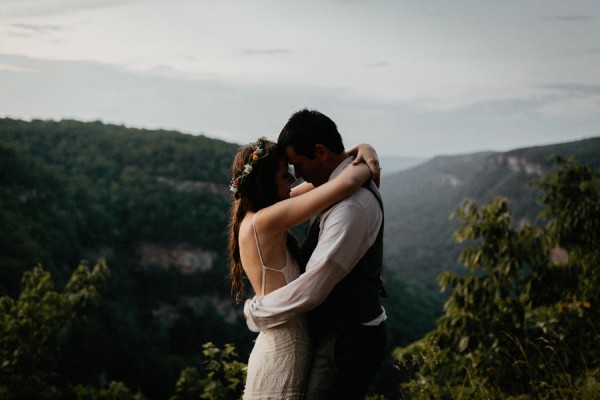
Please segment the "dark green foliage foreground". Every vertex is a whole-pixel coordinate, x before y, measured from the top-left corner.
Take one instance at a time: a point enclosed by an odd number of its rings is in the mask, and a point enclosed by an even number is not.
[[[22,291],[16,300],[6,296],[0,298],[0,399],[60,399],[64,392],[57,384],[61,380],[58,366],[59,350],[61,337],[70,329],[90,306],[96,303],[99,297],[99,289],[105,284],[109,274],[107,266],[101,261],[91,271],[84,263],[77,268],[62,291],[57,291],[50,274],[39,266],[25,273],[22,280]]]
[[[467,202],[455,213],[464,224],[455,234],[459,242],[468,241],[472,244],[461,253],[461,260],[473,273],[463,277],[447,273],[440,277],[441,284],[452,291],[445,305],[445,314],[438,320],[436,329],[409,347],[395,350],[400,368],[408,370],[410,381],[402,385],[404,397],[415,399],[598,399],[600,391],[600,177],[597,172],[572,160],[560,160],[560,170],[544,177],[538,184],[542,191],[541,202],[544,207],[545,226],[542,230],[526,225],[514,228],[506,201],[498,198],[483,207]]]
[[[109,382],[105,388],[99,389],[82,385],[65,384],[61,379],[58,361],[64,336],[84,317],[86,311],[96,304],[109,276],[109,270],[104,262],[99,262],[91,271],[86,264],[79,265],[63,290],[57,290],[50,274],[39,266],[25,273],[22,280],[23,289],[16,301],[6,296],[0,298],[0,398],[4,400],[42,399],[144,400],[142,393],[133,393],[123,382]],[[197,398],[210,399],[235,399],[240,397],[245,379],[245,364],[240,362],[233,346],[228,344],[223,351],[210,343],[204,345],[205,367],[202,376],[194,366],[183,370],[176,386],[173,400]]]

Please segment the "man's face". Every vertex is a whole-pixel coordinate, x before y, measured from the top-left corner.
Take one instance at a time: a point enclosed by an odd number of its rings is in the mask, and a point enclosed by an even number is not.
[[[286,155],[289,163],[293,165],[296,178],[298,179],[302,178],[306,181],[313,184],[315,187],[327,182],[328,178],[325,173],[322,163],[318,157],[311,159],[306,156],[296,154],[293,148],[289,147],[286,150]]]

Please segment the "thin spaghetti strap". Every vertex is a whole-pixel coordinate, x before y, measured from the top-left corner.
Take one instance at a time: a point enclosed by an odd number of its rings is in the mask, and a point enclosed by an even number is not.
[[[268,271],[272,271],[277,273],[281,273],[285,275],[284,271],[287,267],[289,260],[289,256],[290,258],[289,252],[286,252],[286,258],[285,265],[280,269],[270,268],[265,265],[263,260],[261,251],[258,239],[258,237],[255,225],[255,218],[258,212],[254,214],[252,220],[252,224],[255,240],[256,245],[262,269],[262,293],[263,297],[265,294],[266,280],[266,276]],[[287,277],[286,280],[287,283]]]
[[[265,294],[266,278],[266,272],[264,263],[261,252],[257,234],[255,226],[255,218],[257,214],[258,213],[255,213],[252,220],[252,224],[255,240],[258,253],[260,261],[261,261],[262,282],[261,286],[262,296],[266,295]]]
[[[255,218],[257,214],[258,213],[255,213],[252,220],[252,224],[254,235],[259,257],[261,262],[262,267],[265,267],[264,261],[263,261],[257,234],[255,226]]]

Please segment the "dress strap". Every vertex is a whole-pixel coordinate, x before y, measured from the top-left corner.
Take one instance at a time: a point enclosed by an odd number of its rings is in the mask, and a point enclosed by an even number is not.
[[[260,244],[259,246],[258,238],[255,225],[255,218],[257,213],[255,213],[252,220],[252,224],[255,240],[256,245],[258,252],[259,258],[263,267],[265,267],[264,263],[260,249]]]
[[[278,269],[267,267],[264,263],[261,252],[256,229],[255,224],[255,218],[258,212],[253,215],[252,224],[255,240],[256,245],[258,253],[262,268],[262,295],[265,296],[266,279],[267,271],[271,271],[285,274],[283,270],[287,268],[287,266],[289,259],[289,252],[286,252],[286,263],[282,269]]]
[[[262,268],[262,282],[261,286],[262,296],[266,295],[265,294],[266,276],[266,270],[265,272],[266,267],[263,260],[261,252],[257,234],[255,224],[255,218],[257,214],[258,213],[255,213],[252,220],[252,224],[255,240],[256,245],[258,253]]]

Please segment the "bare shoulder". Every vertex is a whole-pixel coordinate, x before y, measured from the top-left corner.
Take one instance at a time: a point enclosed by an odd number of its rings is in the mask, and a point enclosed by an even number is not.
[[[254,226],[253,228],[254,220],[254,213],[248,213],[244,218],[240,224],[238,236],[238,240],[240,243],[240,245],[245,241],[251,238],[253,238],[254,234]]]

